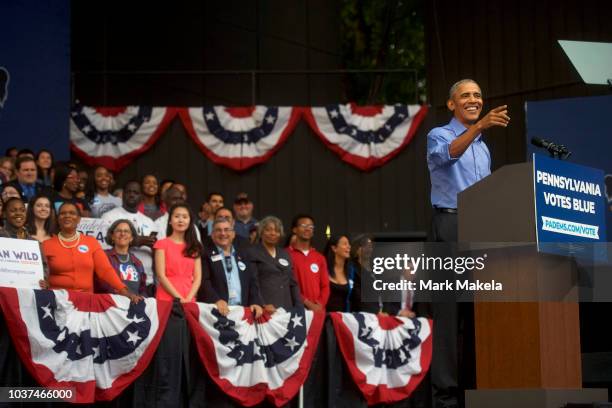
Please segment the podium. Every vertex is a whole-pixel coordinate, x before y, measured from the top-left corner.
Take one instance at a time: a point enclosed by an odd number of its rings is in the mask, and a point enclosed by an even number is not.
[[[577,293],[572,287],[576,270],[572,259],[564,256],[541,254],[533,244],[531,249],[523,251],[512,262],[513,273],[524,288],[526,284],[537,291],[546,289],[540,277],[561,267],[569,272],[554,280],[568,294],[563,302],[528,301],[524,302],[484,302],[474,299],[475,326],[476,390],[466,390],[466,407],[559,407],[566,403],[588,403],[608,400],[607,389],[582,389],[579,313]],[[503,167],[458,195],[458,244],[471,242],[490,243],[535,243],[539,218],[536,211],[534,163],[522,163]]]

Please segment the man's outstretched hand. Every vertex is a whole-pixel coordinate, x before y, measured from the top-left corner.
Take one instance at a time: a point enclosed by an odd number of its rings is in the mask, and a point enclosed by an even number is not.
[[[507,105],[502,105],[494,108],[490,111],[481,119],[477,122],[481,130],[484,130],[496,126],[507,127],[509,123],[510,119],[508,112]]]

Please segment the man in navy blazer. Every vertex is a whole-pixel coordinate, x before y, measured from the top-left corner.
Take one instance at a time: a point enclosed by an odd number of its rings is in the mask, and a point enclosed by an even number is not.
[[[256,318],[260,317],[263,311],[261,306],[262,302],[257,282],[256,270],[246,255],[241,251],[235,249],[233,243],[235,235],[232,224],[226,218],[218,218],[213,221],[211,237],[214,245],[207,246],[202,257],[203,282],[197,300],[209,303],[215,303],[221,314],[225,316],[230,312],[228,306],[238,305],[249,306]]]

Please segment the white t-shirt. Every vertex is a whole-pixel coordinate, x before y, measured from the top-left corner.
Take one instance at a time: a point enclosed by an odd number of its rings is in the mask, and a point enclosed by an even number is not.
[[[109,222],[109,225],[115,221],[121,219],[128,219],[134,226],[138,234],[142,236],[149,236],[153,232],[158,232],[155,222],[152,219],[143,214],[138,212],[132,213],[126,210],[122,207],[117,207],[105,213],[101,218],[101,219]],[[147,285],[154,283],[153,258],[153,252],[151,248],[144,246],[139,247],[134,247],[133,250],[134,255],[142,262],[146,275],[146,281]]]
[[[99,218],[107,212],[115,208],[122,206],[122,201],[119,197],[111,196],[113,195],[104,196],[96,194],[90,204],[91,212],[93,218]]]

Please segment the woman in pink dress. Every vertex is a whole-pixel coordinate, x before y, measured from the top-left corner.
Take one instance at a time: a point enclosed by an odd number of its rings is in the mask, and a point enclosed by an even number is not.
[[[177,204],[170,208],[167,229],[167,238],[159,240],[154,244],[155,254],[155,269],[158,282],[156,299],[173,301],[177,297],[182,303],[193,302],[201,283],[201,265],[200,258],[202,247],[195,234],[193,226],[194,219],[188,206],[184,204]]]

